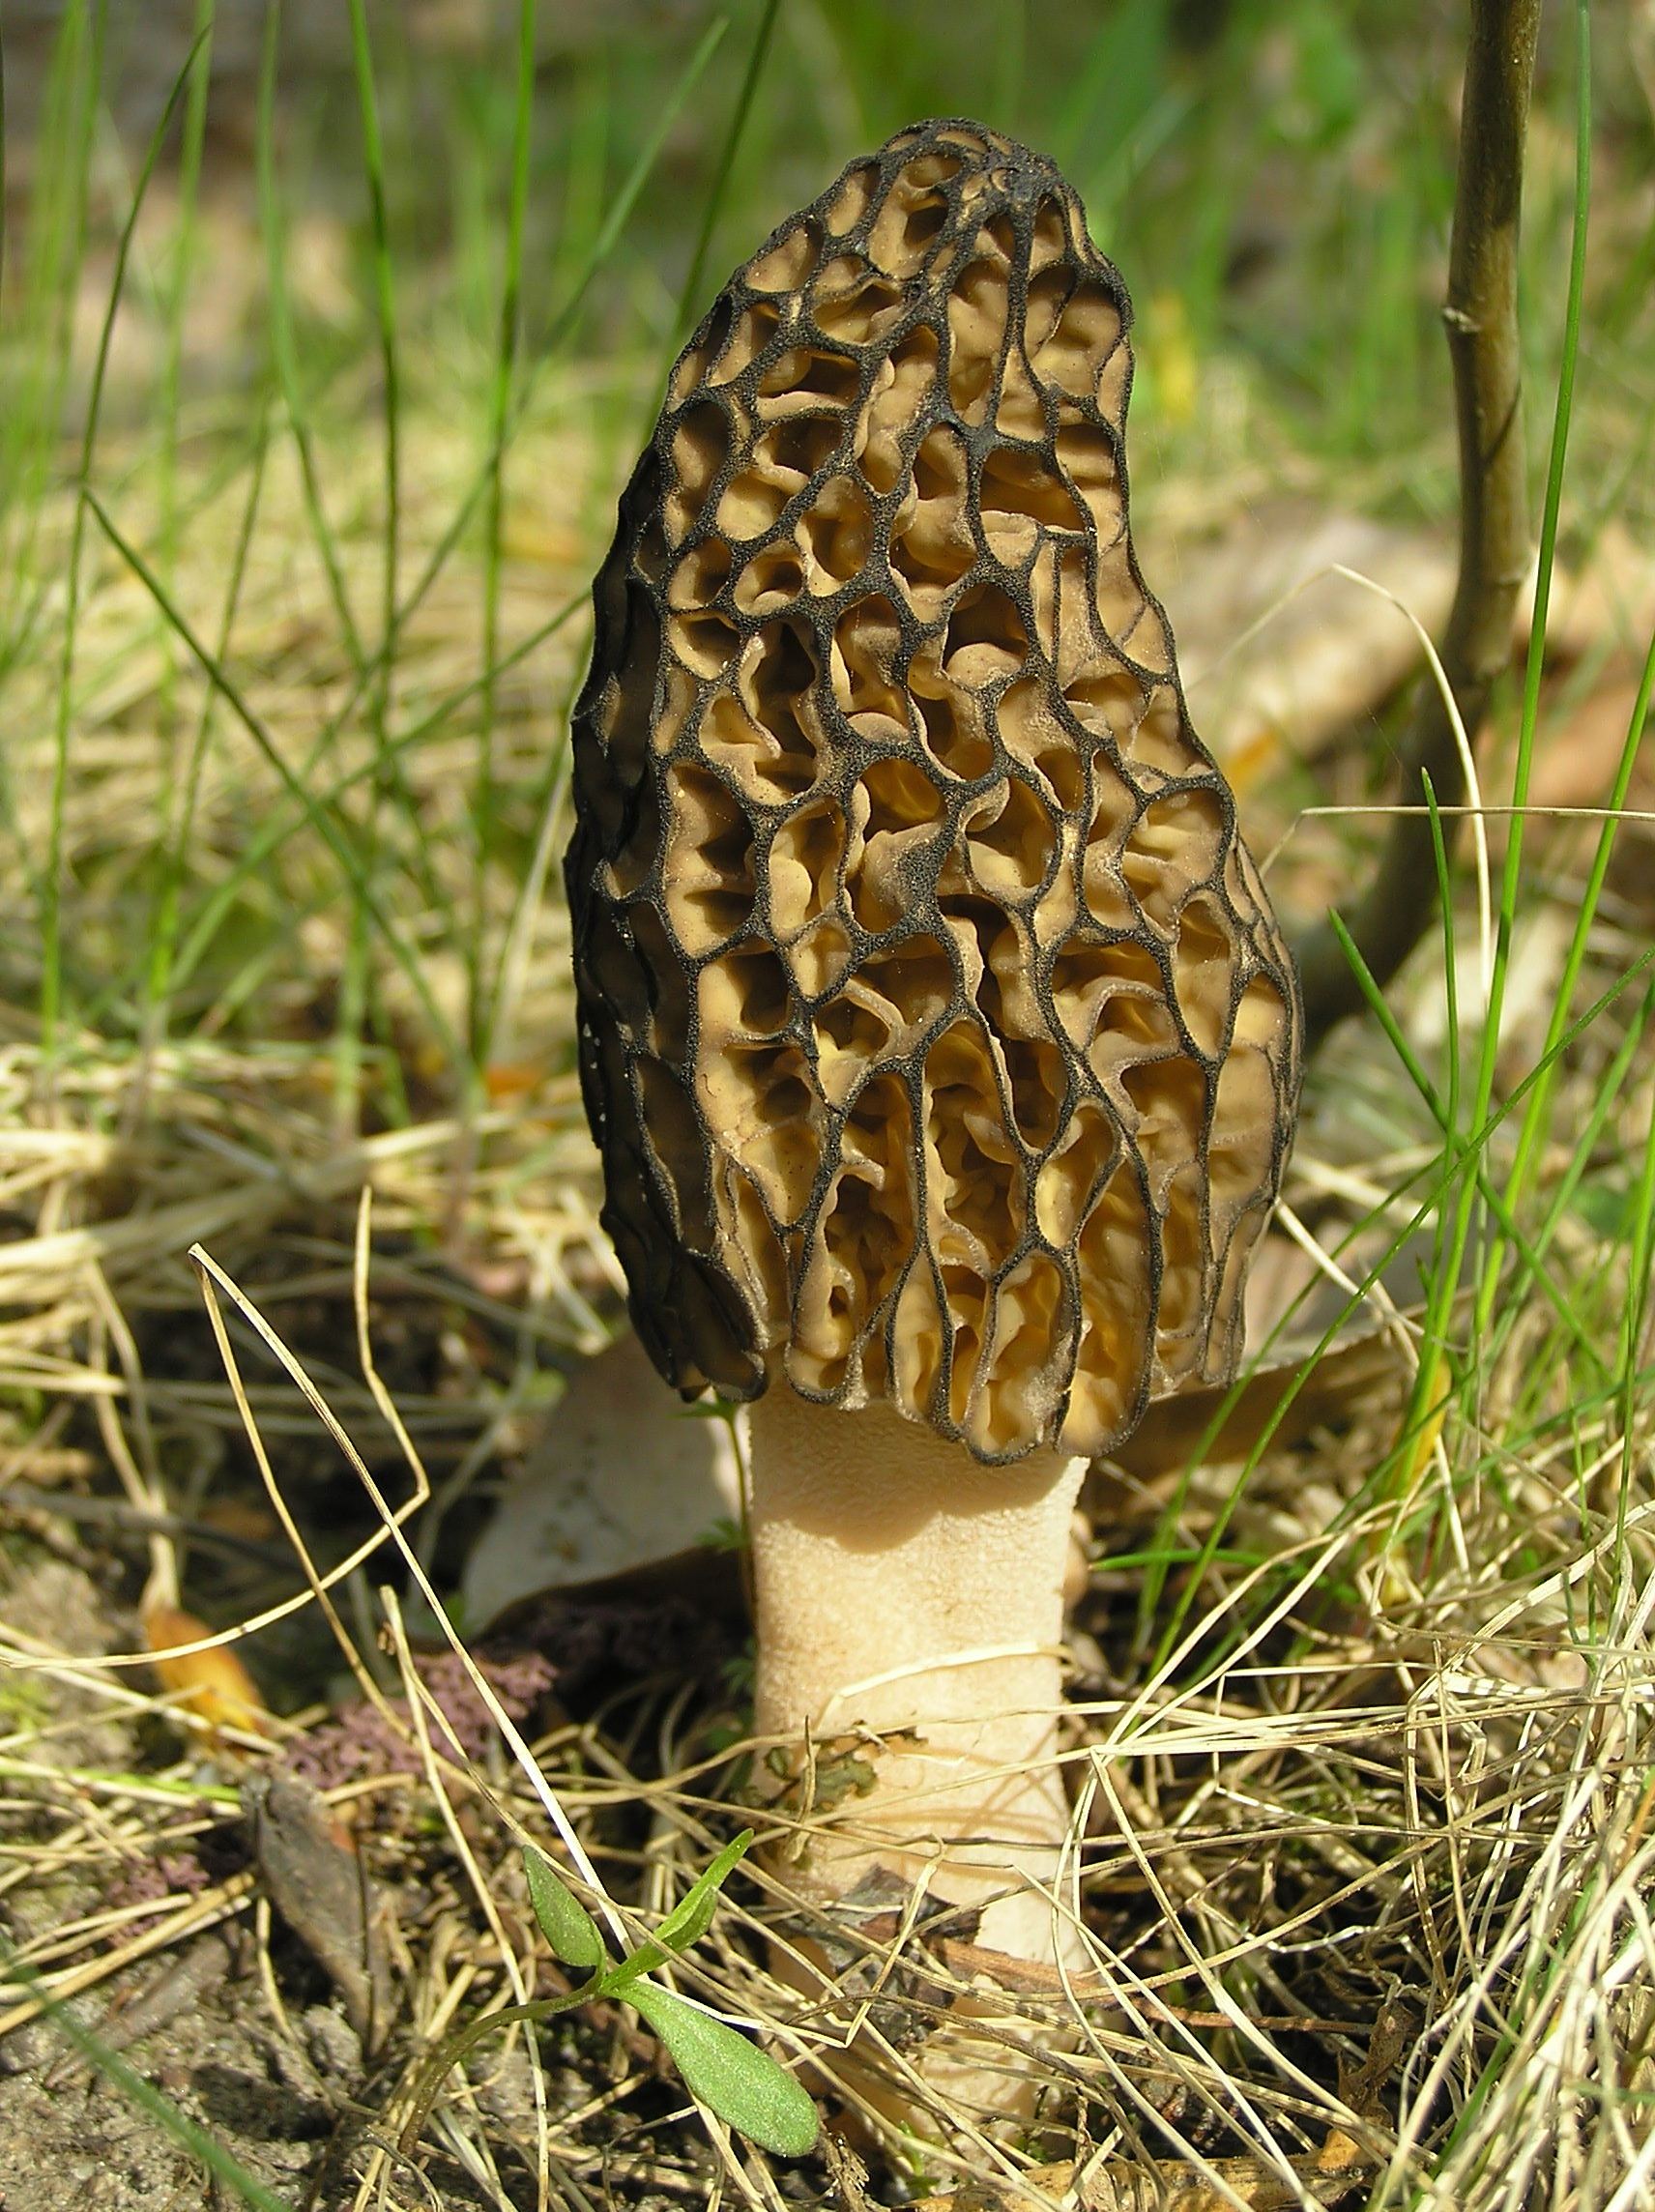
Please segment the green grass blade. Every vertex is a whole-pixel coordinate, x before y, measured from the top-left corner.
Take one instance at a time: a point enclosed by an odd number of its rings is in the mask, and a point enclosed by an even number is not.
[[[542,358],[554,351],[573,328],[592,283],[608,259],[624,229],[646,182],[653,172],[671,129],[730,27],[730,16],[720,14],[709,24],[651,132],[598,234],[585,267],[569,298],[562,306],[542,344]]]
[[[713,178],[680,297],[674,324],[674,345],[681,343],[691,325],[708,257],[771,42],[780,0],[763,0],[760,18],[736,103],[723,141]]]
[[[163,426],[160,502],[161,509],[162,574],[169,574],[177,544],[177,467],[185,316],[196,244],[197,205],[205,137],[217,0],[196,0],[192,55],[180,151],[177,187],[178,208],[172,262],[163,304],[165,341],[160,401]]]
[[[300,467],[307,523],[325,572],[334,612],[351,658],[361,676],[367,660],[348,595],[337,545],[324,503],[300,377],[286,276],[286,247],[275,154],[275,116],[279,46],[280,0],[270,0],[265,18],[257,105],[255,159],[261,232],[264,246],[268,294],[268,323],[272,355]]]
[[[28,1987],[46,2017],[68,2043],[179,2145],[257,2212],[295,2212],[290,2200],[276,2197],[240,2164],[215,2138],[194,2124],[118,2052],[76,2018],[71,2009],[55,1998],[4,1936],[0,1936],[0,1966],[12,1978]]]
[[[65,574],[66,599],[54,722],[51,788],[41,926],[43,959],[40,1003],[41,1048],[48,1084],[57,1050],[63,981],[62,905],[66,823],[72,746],[73,705],[86,514],[111,343],[138,218],[165,138],[193,71],[199,37],[175,80],[152,137],[121,233],[94,365],[80,448],[75,497]]]
[[[371,1019],[370,917],[363,893],[373,885],[379,863],[382,807],[392,795],[386,744],[390,691],[395,664],[400,525],[400,382],[386,189],[384,149],[364,0],[349,0],[352,53],[369,203],[373,254],[375,321],[381,367],[384,450],[381,640],[367,697],[368,719],[378,769],[368,787],[364,830],[364,885],[353,901],[333,1041],[334,1125],[341,1136],[355,1135],[361,1115],[363,1032]]]
[[[384,650],[380,665],[380,684],[389,682],[391,642],[396,626],[397,573],[400,526],[400,376],[387,203],[384,152],[371,50],[363,0],[349,0],[352,51],[369,198],[373,252],[375,322],[381,362],[385,443],[382,595]]]
[[[1360,1299],[1351,1299],[1330,1324],[1305,1361],[1303,1373],[1284,1394],[1215,1519],[1152,1656],[1151,1671],[1157,1673],[1167,1665],[1205,1572],[1213,1560],[1249,1476],[1321,1357]],[[1428,1103],[1436,1097],[1434,1086],[1399,1029],[1382,994],[1336,913],[1330,922],[1351,963],[1366,998]],[[1357,1282],[1364,1295],[1441,1203],[1448,1182],[1439,1166],[1438,1182]],[[1595,1023],[1621,993],[1655,967],[1655,949],[1650,948],[1570,1026],[1555,1046],[1553,1058],[1566,1052]],[[1548,1060],[1532,1070],[1484,1124],[1470,1130],[1461,1145],[1464,1156],[1477,1156],[1500,1121],[1519,1107],[1551,1063]],[[1144,1644],[1166,1580],[1159,1564],[1147,1571],[1140,1608],[1139,1642]],[[1185,1480],[1215,1439],[1245,1381],[1243,1376],[1215,1412],[1206,1433],[1190,1456]],[[1180,1484],[1162,1518],[1162,1531],[1172,1529],[1184,1491]],[[1174,1540],[1168,1535],[1153,1548],[1156,1561],[1171,1561]],[[1377,1470],[1363,1493],[1387,1476],[1396,1452]],[[1586,1347],[1597,1368],[1606,1364],[1587,1338]],[[1494,1194],[1486,1179],[1478,1187],[1494,1204]],[[1406,1422],[1398,1448],[1411,1441]]]
[[[564,121],[558,219],[547,290],[551,313],[570,295],[603,222],[613,110],[609,48],[597,44],[575,67],[568,109]]]
[[[1484,1201],[1590,1363],[1601,1369],[1604,1361],[1589,1334],[1540,1263],[1542,1258],[1521,1230],[1479,1157],[1490,1138],[1518,1100],[1514,1098],[1488,1118],[1477,1134],[1454,1145],[1456,1176],[1466,1163],[1473,1163],[1475,1194]],[[1446,1136],[1452,1130],[1448,1110],[1405,1034],[1337,911],[1331,911],[1328,922],[1350,963],[1370,1007],[1420,1096]],[[1626,976],[1594,1009],[1587,1023],[1578,1024],[1525,1081],[1526,1095],[1571,1042],[1632,978]],[[1653,951],[1640,967],[1655,959]]]
[[[85,255],[90,168],[102,70],[107,0],[67,0],[53,50],[34,143],[25,264],[16,334],[20,343],[19,373],[8,390],[0,423],[0,505],[12,529],[6,578],[11,596],[3,653],[4,665],[15,662],[55,578],[36,573],[34,550],[42,499],[55,466],[57,443],[73,356],[75,306]]]
[[[1404,1500],[1412,1495],[1454,1385],[1447,1335],[1458,1281],[1450,1270],[1451,1218],[1445,1206],[1437,1213],[1431,1282],[1417,1371],[1403,1423],[1404,1432],[1413,1438],[1400,1484]],[[1430,772],[1421,773],[1430,821],[1442,939],[1447,1015],[1447,1099],[1445,1107],[1432,1106],[1443,1133],[1442,1189],[1445,1194],[1458,1183],[1461,1166],[1458,1139],[1461,1042],[1459,1017],[1458,970],[1452,897],[1444,835]],[[1399,1026],[1386,1022],[1393,1043],[1402,1035]]]
[[[1633,1492],[1635,1468],[1640,1442],[1636,1423],[1640,1360],[1648,1322],[1651,1262],[1655,1254],[1655,1106],[1651,1104],[1629,1242],[1619,1357],[1621,1449],[1615,1511],[1617,1557],[1624,1556],[1627,1517]]]
[[[176,823],[167,844],[160,898],[149,948],[140,1068],[136,1089],[141,1099],[149,1058],[168,1032],[174,961],[178,944],[182,888],[188,872],[201,781],[207,760],[218,693],[210,684],[199,708],[178,800]],[[268,441],[262,429],[232,559],[215,657],[225,664],[238,613],[264,481]]]
[[[259,873],[306,817],[303,810],[298,817],[276,815],[260,828],[200,909],[187,917],[189,932],[174,968],[174,987],[180,989],[203,960],[219,926],[249,879]],[[354,696],[318,735],[297,773],[298,788],[321,804],[337,808],[347,793],[374,771],[375,763],[366,762],[343,773],[318,795],[315,780],[332,746],[338,722],[354,704]],[[479,675],[451,691],[392,742],[399,752],[410,750],[439,733],[456,711],[478,695],[482,680]],[[589,596],[584,590],[503,657],[496,674],[514,668],[589,604]]]
[[[1655,1016],[1655,987],[1644,998],[1611,1063],[1600,1080],[1596,1097],[1576,1138],[1571,1157],[1553,1193],[1549,1210],[1533,1242],[1534,1253],[1544,1256],[1573,1200],[1576,1191],[1593,1158],[1609,1116],[1635,1062],[1644,1033]],[[1523,1272],[1515,1269],[1507,1295],[1508,1307],[1513,1304],[1525,1280]]]
[[[8,160],[7,115],[3,28],[3,16],[0,16],[0,210],[7,206]],[[0,299],[3,299],[7,266],[5,224],[0,220]]]
[[[590,286],[613,253],[639,196],[654,167],[673,126],[727,31],[729,17],[721,15],[711,24],[677,81],[600,231],[571,295],[557,313],[523,382],[510,417],[510,427],[520,421],[530,402],[538,373],[573,332]],[[413,588],[398,611],[398,629],[406,626],[443,571],[485,496],[493,464],[492,453],[473,480],[425,562]]]
[[[1467,1148],[1475,1165],[1461,1182],[1451,1234],[1442,1241],[1434,1300],[1445,1313],[1463,1274],[1479,1200],[1490,1188],[1484,1153],[1491,1119],[1505,993],[1522,866],[1523,822],[1538,718],[1539,687],[1580,339],[1590,171],[1589,0],[1578,0],[1577,59],[1581,73],[1576,199],[1563,351],[1553,421],[1539,551],[1539,566],[1514,781],[1514,807],[1502,874],[1495,951],[1475,1082],[1471,1121],[1477,1132]],[[1467,1363],[1473,1367],[1492,1308],[1503,1242],[1497,1229],[1484,1257]],[[1420,1386],[1408,1423],[1424,1439],[1425,1424],[1416,1418],[1421,1395],[1437,1389],[1437,1350],[1422,1358]],[[1342,929],[1339,938],[1349,959],[1355,949]]]
[[[411,984],[442,1048],[458,1060],[458,1044],[431,991],[422,964],[379,902],[337,809],[315,799],[286,761],[273,736],[221,665],[196,636],[148,563],[122,533],[95,494],[88,492],[86,500],[105,535],[153,597],[216,688],[219,691],[288,792],[326,841],[345,878]]]
[[[495,736],[506,460],[510,403],[520,340],[523,258],[532,134],[537,0],[519,0],[507,249],[490,399],[483,591],[483,678],[472,809],[474,886],[468,947],[468,1043],[473,1069],[480,1069],[488,1043],[490,992],[485,974],[488,924],[487,877],[495,841]]]
[[[1019,112],[1023,102],[1028,47],[1028,0],[999,0],[994,46],[995,62],[991,101],[993,118],[1001,129],[1017,132]]]
[[[1652,630],[1609,803],[1609,817],[1602,825],[1555,995],[1544,1048],[1549,1052],[1566,1022],[1587,953],[1589,940],[1614,850],[1620,816],[1626,804],[1655,690],[1655,634]],[[1524,1191],[1543,1129],[1552,1089],[1551,1077],[1532,1093],[1523,1122],[1506,1185],[1507,1203],[1515,1209]]]
[[[1543,508],[1534,601],[1525,665],[1513,790],[1513,806],[1500,891],[1495,968],[1479,1071],[1476,1118],[1482,1120],[1492,1091],[1522,862],[1524,817],[1538,720],[1548,622],[1582,329],[1591,185],[1590,0],[1575,0],[1575,57],[1577,77],[1575,191],[1565,319]],[[1486,1325],[1496,1292],[1502,1246],[1496,1237],[1486,1262],[1477,1305],[1478,1330]],[[1463,1253],[1468,1218],[1459,1237]],[[1537,1131],[1542,1109],[1534,1109]]]

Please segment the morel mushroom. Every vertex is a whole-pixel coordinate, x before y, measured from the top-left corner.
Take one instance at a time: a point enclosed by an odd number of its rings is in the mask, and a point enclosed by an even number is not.
[[[907,129],[780,228],[728,283],[680,360],[596,587],[595,653],[574,723],[577,829],[567,859],[585,1099],[607,1177],[603,1221],[626,1272],[636,1331],[676,1387],[752,1402],[752,1524],[759,1634],[757,1728],[796,1743],[820,1803],[860,1784],[812,1835],[798,1875],[827,1896],[921,1869],[935,1897],[988,1907],[979,1942],[1050,1957],[1052,1909],[1031,1885],[1052,1875],[1066,1815],[1054,1763],[1062,1579],[1078,1474],[1130,1431],[1149,1396],[1228,1377],[1237,1356],[1243,1272],[1276,1193],[1295,1100],[1299,1030],[1295,979],[1222,776],[1189,726],[1166,619],[1142,583],[1127,527],[1128,294],[1053,163],[976,124],[944,121]]]

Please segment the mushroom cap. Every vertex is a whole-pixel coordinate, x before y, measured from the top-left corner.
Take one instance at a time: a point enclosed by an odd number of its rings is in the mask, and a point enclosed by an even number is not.
[[[1296,1102],[1300,1027],[1295,976],[1220,772],[1190,728],[1165,615],[1142,583],[1127,526],[1128,293],[1089,241],[1080,201],[1049,160],[974,123],[944,120],[904,130],[778,229],[726,285],[679,361],[595,588],[595,651],[573,722],[577,828],[567,855],[584,1095],[606,1173],[604,1222],[627,1275],[634,1326],[669,1382],[751,1400],[781,1371],[803,1397],[851,1408],[881,1396],[992,1462],[1049,1445],[1092,1455],[1128,1434],[1149,1396],[1227,1378],[1238,1353],[1242,1275],[1276,1193]]]

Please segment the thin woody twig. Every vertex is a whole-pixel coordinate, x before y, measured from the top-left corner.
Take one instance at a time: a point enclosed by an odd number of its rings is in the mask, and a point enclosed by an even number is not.
[[[1475,734],[1493,687],[1509,661],[1514,608],[1530,555],[1521,424],[1521,356],[1517,310],[1518,247],[1524,153],[1540,8],[1538,0],[1472,0],[1447,296],[1443,313],[1456,391],[1462,518],[1459,577],[1440,655],[1463,726]],[[1346,921],[1370,972],[1381,984],[1393,976],[1433,917],[1437,890],[1425,777],[1443,809],[1458,808],[1466,793],[1465,772],[1452,718],[1435,682],[1422,683],[1401,748],[1401,804],[1416,811],[1397,814],[1371,884]],[[1314,1042],[1366,1004],[1359,984],[1331,927],[1323,921],[1296,946],[1309,1039]],[[1453,839],[1458,818],[1444,814],[1444,834]]]

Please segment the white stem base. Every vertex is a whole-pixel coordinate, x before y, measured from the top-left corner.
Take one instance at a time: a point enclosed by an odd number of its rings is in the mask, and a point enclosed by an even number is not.
[[[876,1788],[817,1815],[796,1877],[822,1897],[842,1897],[878,1867],[951,1904],[987,1904],[975,1938],[982,1946],[1047,1963],[1071,1951],[1049,1901],[1069,1819],[1056,1753],[1064,1579],[1073,1508],[1086,1463],[1047,1451],[994,1469],[883,1403],[850,1413],[808,1404],[778,1379],[750,1411],[753,1554],[758,1615],[757,1732],[799,1743],[807,1734],[823,1766],[836,1739],[864,1737],[849,1754],[875,1766]],[[907,1730],[917,1739],[881,1749],[865,1739]]]

